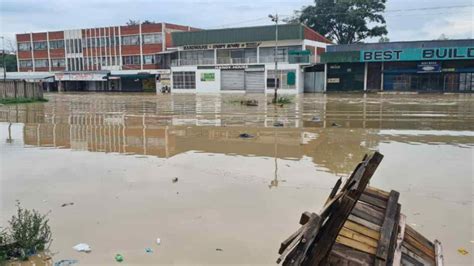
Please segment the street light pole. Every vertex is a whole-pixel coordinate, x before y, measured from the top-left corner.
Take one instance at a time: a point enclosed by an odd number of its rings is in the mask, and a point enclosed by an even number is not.
[[[3,64],[2,62],[3,70],[3,81],[5,85],[6,79],[6,66],[5,49],[5,40],[4,36],[1,36],[2,40],[2,44],[3,50],[2,58]]]
[[[278,82],[277,78],[278,62],[278,23],[279,19],[278,14],[272,15],[270,13],[269,17],[274,23],[275,21],[275,40],[274,59],[275,64],[274,75],[274,97],[273,102],[275,103],[277,102],[277,98]]]

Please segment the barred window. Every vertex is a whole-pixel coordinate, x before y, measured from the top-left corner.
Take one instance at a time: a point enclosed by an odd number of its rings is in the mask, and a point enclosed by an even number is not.
[[[155,44],[162,43],[162,35],[159,33],[155,33],[157,34],[143,34],[142,36],[144,45],[145,44]]]
[[[173,89],[196,89],[195,72],[173,72]]]
[[[31,49],[31,43],[29,42],[21,42],[23,43],[18,43],[18,50],[21,51],[30,51]]]
[[[47,43],[46,41],[42,41],[40,42],[35,42],[33,43],[34,47],[34,50],[46,50],[47,48]]]
[[[35,62],[35,67],[48,67],[48,60],[46,59],[36,59]]]
[[[50,49],[59,49],[64,48],[64,40],[51,40],[53,41],[49,41]]]
[[[51,63],[52,67],[65,67],[65,59],[51,59]]]
[[[28,66],[28,68],[33,66],[32,60],[19,60],[19,63],[20,67],[27,68]]]
[[[131,35],[129,36],[122,36],[122,45],[139,45],[139,35]]]

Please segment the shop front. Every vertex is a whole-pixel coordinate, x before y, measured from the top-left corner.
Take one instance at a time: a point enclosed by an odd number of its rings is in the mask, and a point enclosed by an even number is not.
[[[474,92],[474,40],[449,40],[447,41],[426,41],[368,44],[338,45],[328,47],[328,52],[322,57],[322,61],[326,63],[327,68],[326,79],[326,91],[405,91],[428,92]]]

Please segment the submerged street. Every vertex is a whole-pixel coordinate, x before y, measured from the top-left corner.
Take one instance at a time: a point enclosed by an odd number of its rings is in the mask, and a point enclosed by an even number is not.
[[[264,94],[202,94],[167,94],[75,93],[59,94],[44,94],[50,102],[0,106],[0,224],[4,225],[15,212],[17,199],[25,207],[49,214],[53,240],[50,250],[54,261],[76,259],[82,264],[105,265],[116,264],[114,257],[117,253],[124,255],[124,264],[223,264],[274,265],[279,245],[298,225],[297,217],[304,211],[319,212],[338,177],[347,178],[364,154],[377,150],[385,156],[370,185],[389,191],[400,191],[401,212],[407,215],[407,223],[431,240],[439,239],[443,245],[446,265],[473,264],[474,247],[473,199],[474,96],[469,94],[302,94],[294,97],[292,103],[275,107]],[[93,250],[89,253],[78,253],[71,248],[79,243],[88,243]],[[258,106],[244,106],[239,103],[243,98],[258,100]],[[470,254],[458,254],[459,247],[465,249]],[[149,247],[153,252],[144,252]]]

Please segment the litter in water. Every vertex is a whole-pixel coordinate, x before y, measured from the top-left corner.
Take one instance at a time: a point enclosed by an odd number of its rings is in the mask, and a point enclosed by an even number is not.
[[[148,253],[153,253],[153,250],[150,248],[145,248],[145,252]]]
[[[80,261],[73,259],[65,259],[54,263],[54,266],[67,266],[75,264],[76,264]]]
[[[68,203],[65,203],[60,206],[63,207],[74,205],[74,203],[72,202]]]
[[[174,183],[178,182],[178,178],[176,177],[172,179],[173,184]]]
[[[460,248],[457,250],[459,254],[464,255],[470,254],[469,253],[469,252],[463,248]]]
[[[73,247],[73,249],[79,252],[91,252],[91,248],[88,244],[84,243],[80,243]]]
[[[156,240],[157,245],[160,245],[161,244],[161,240],[162,239],[158,238]]]
[[[117,262],[122,262],[124,259],[123,255],[119,254],[116,254],[115,259]]]
[[[243,133],[238,136],[241,138],[253,138],[253,136],[249,134],[245,133]]]

